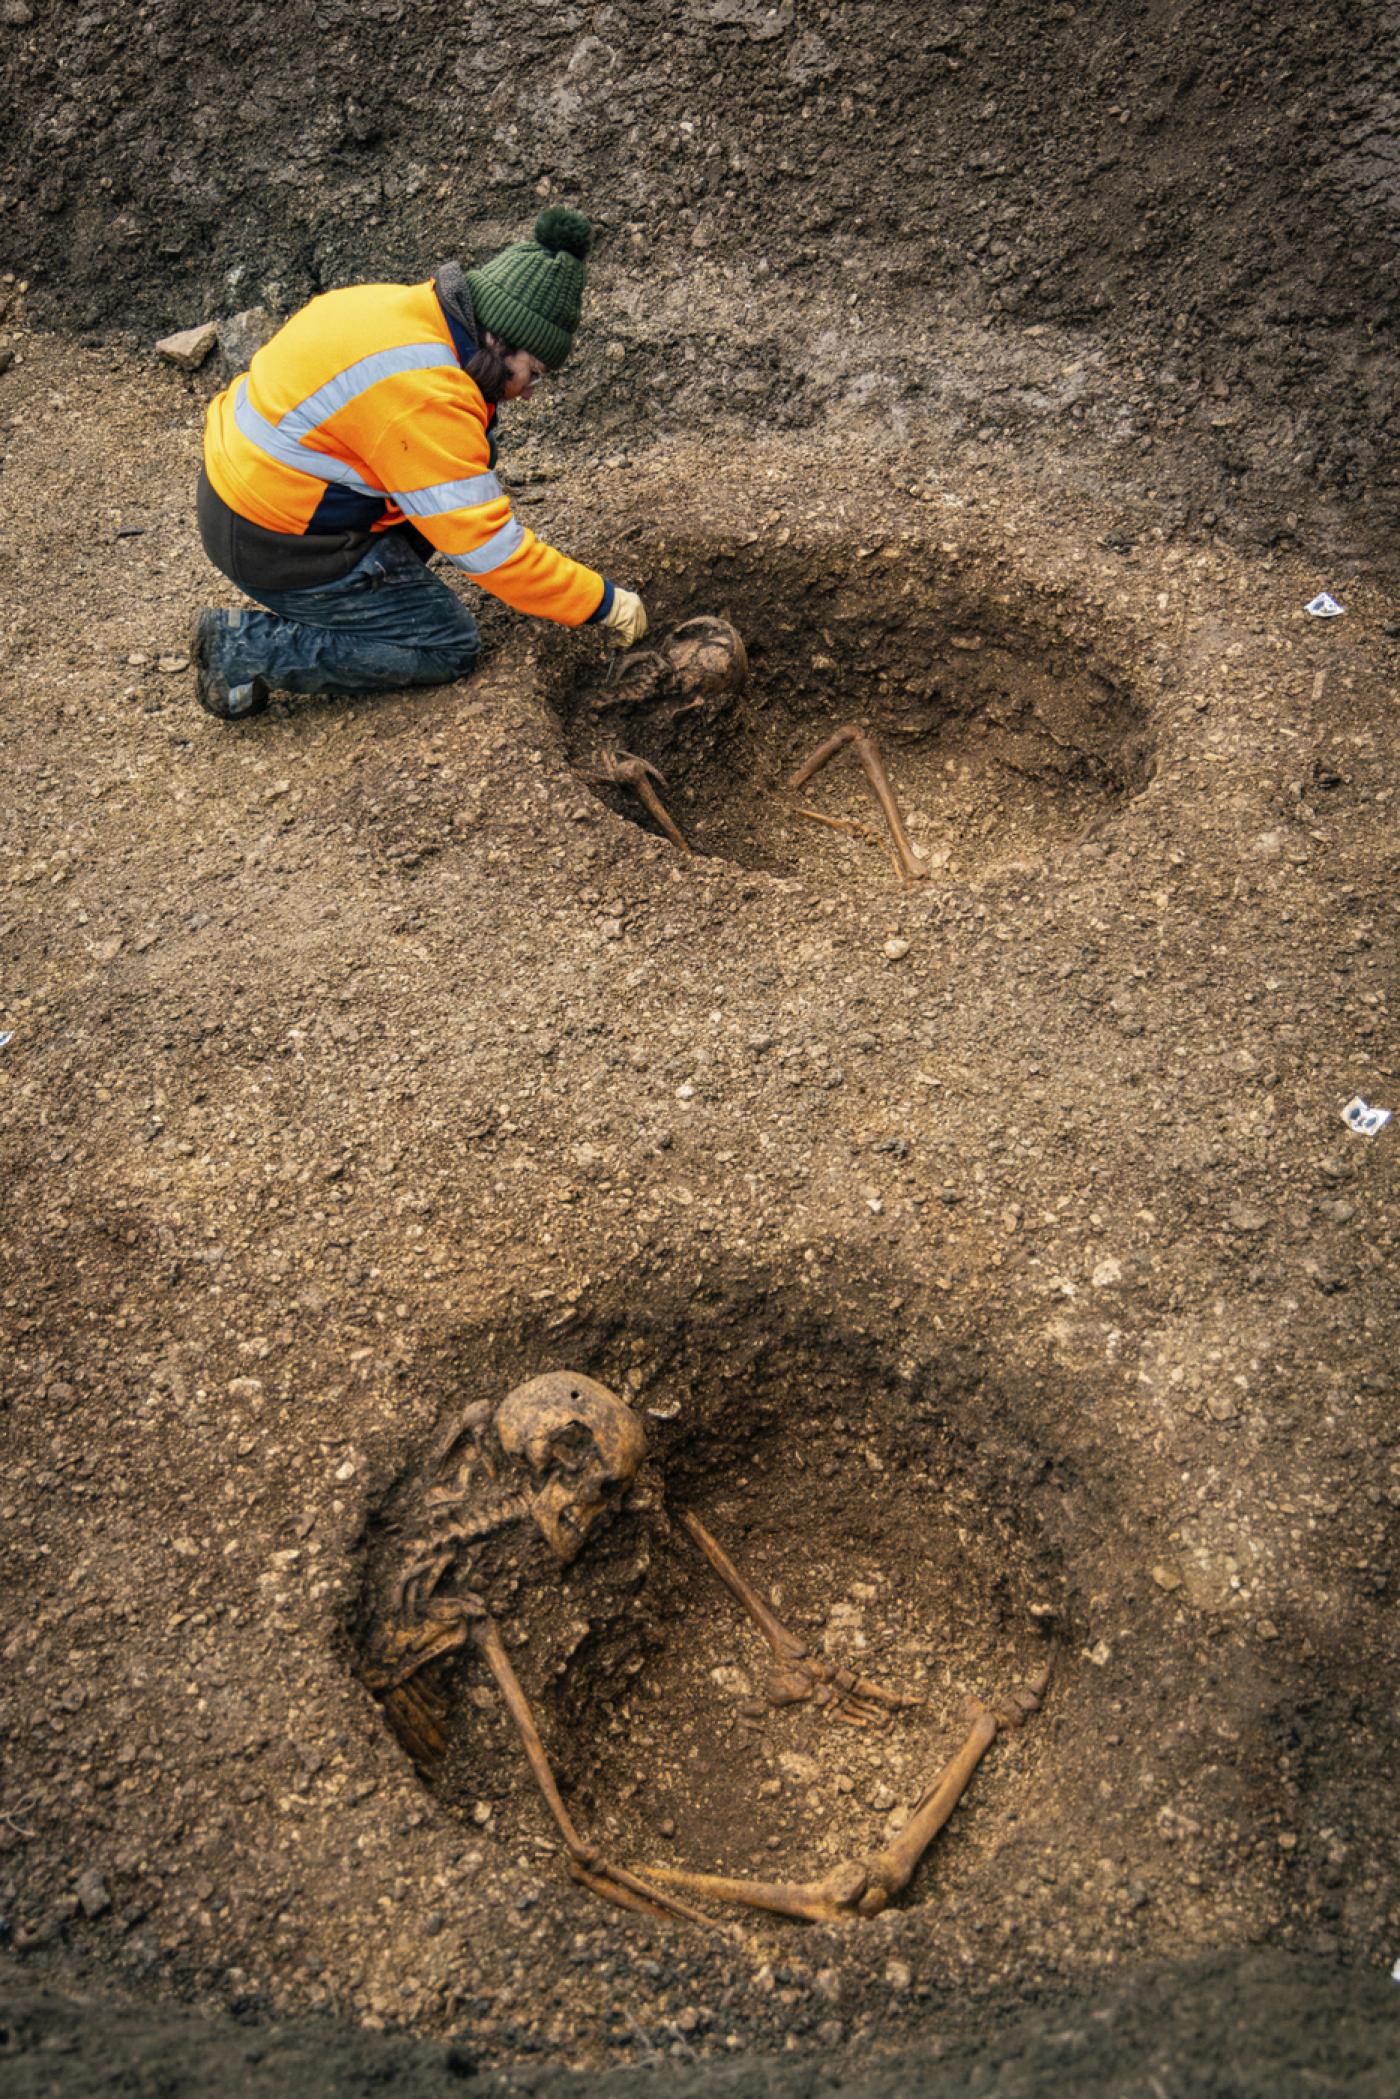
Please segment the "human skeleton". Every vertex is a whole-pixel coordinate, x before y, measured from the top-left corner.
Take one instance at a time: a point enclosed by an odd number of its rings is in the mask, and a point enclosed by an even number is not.
[[[494,1408],[484,1401],[469,1408],[433,1454],[412,1537],[370,1600],[359,1670],[401,1744],[421,1769],[430,1770],[446,1752],[447,1705],[440,1680],[449,1657],[471,1642],[487,1664],[521,1739],[533,1776],[564,1841],[570,1875],[621,1908],[709,1924],[682,1894],[700,1895],[813,1922],[875,1915],[906,1889],[926,1850],[951,1813],[998,1732],[1019,1725],[1040,1706],[1049,1671],[991,1708],[975,1702],[964,1744],[917,1803],[899,1836],[873,1857],[841,1863],[819,1881],[763,1883],[661,1866],[638,1870],[607,1861],[581,1836],[563,1801],[526,1695],[510,1662],[490,1598],[512,1593],[535,1534],[542,1536],[559,1569],[574,1561],[593,1528],[621,1507],[645,1456],[645,1433],[638,1415],[607,1388],[581,1373],[547,1371],[513,1390]],[[833,1719],[864,1726],[887,1724],[898,1711],[921,1702],[818,1656],[776,1616],[694,1512],[682,1513],[679,1523],[768,1644],[773,1659],[767,1694],[775,1706],[811,1701]]]
[[[726,619],[700,615],[680,624],[658,648],[615,660],[608,680],[589,703],[595,719],[615,713],[628,719],[628,741],[645,741],[654,755],[646,756],[604,742],[580,768],[591,785],[630,789],[677,850],[689,855],[691,848],[657,791],[667,785],[667,776],[655,759],[693,771],[709,757],[713,730],[748,679],[748,660],[742,637]],[[890,854],[901,881],[925,881],[930,870],[912,846],[877,741],[864,724],[852,722],[835,729],[785,783],[790,791],[800,790],[830,761],[849,748],[862,767],[887,827]],[[877,836],[857,820],[833,816],[799,802],[796,812],[809,820],[872,840]]]

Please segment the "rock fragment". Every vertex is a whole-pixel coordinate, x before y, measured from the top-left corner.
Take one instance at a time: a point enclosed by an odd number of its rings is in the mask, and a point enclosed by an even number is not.
[[[156,355],[183,370],[197,370],[210,355],[219,339],[219,330],[215,323],[208,323],[174,333],[158,341],[155,345]]]
[[[230,377],[246,371],[254,355],[276,332],[277,323],[267,308],[259,306],[248,309],[219,321],[216,330],[221,359]]]
[[[85,1917],[92,1919],[102,1916],[112,1908],[112,1900],[101,1872],[93,1866],[81,1872],[76,1883],[76,1894],[78,1903]]]

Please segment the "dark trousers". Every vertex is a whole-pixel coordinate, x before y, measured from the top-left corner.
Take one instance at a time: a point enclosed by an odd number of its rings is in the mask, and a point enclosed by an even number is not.
[[[210,665],[235,689],[261,676],[272,688],[298,693],[357,695],[406,686],[441,684],[466,676],[482,648],[476,621],[445,584],[432,576],[405,536],[391,531],[378,536],[355,568],[341,579],[318,587],[279,592],[246,592],[267,610],[220,613],[221,630],[210,645]]]

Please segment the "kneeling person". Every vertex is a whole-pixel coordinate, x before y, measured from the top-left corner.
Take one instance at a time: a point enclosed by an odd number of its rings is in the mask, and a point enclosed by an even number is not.
[[[581,214],[555,206],[540,214],[532,234],[473,270],[446,263],[426,284],[355,286],[320,296],[292,317],[208,409],[198,499],[200,533],[210,560],[264,611],[203,611],[191,640],[201,706],[223,720],[241,719],[263,711],[270,689],[351,695],[451,681],[471,671],[481,645],[472,613],[425,566],[436,551],[514,609],[566,625],[603,624],[626,647],[646,633],[642,599],[544,543],[516,520],[496,475],[494,425],[499,402],[530,398],[535,385],[565,362],[577,326],[592,228]]]

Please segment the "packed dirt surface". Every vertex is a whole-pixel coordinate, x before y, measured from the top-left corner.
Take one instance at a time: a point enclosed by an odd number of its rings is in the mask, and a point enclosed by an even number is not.
[[[702,2063],[675,2020],[654,2033],[636,2068],[589,2073],[530,2066],[497,2073],[482,2069],[468,2034],[445,2044],[365,2033],[321,2019],[274,2026],[111,2000],[90,1991],[66,1995],[38,1986],[0,1957],[0,2056],[8,2099],[87,2099],[119,2090],[135,2099],[185,2099],[230,2090],[254,2099],[334,2092],[341,2099],[450,2099],[467,2088],[475,2099],[531,2094],[552,2099],[810,2099],[814,2093],[845,2093],[849,2099],[964,2099],[1040,2099],[1048,2090],[1069,2089],[1080,2099],[1155,2099],[1163,2091],[1196,2099],[1276,2099],[1279,2092],[1343,2090],[1353,2099],[1392,2099],[1397,2016],[1390,1983],[1306,1956],[1216,1954],[1172,1968],[1147,1967],[1078,1997],[990,2011],[978,2027],[951,2011],[914,2047]]]
[[[914,16],[714,4],[642,65],[629,12],[472,22],[455,51],[426,16],[333,2],[286,22],[271,73],[257,14],[204,30],[150,8],[140,32],[15,1],[2,11],[36,182],[16,166],[3,374],[3,825],[4,1467],[0,1488],[0,1916],[31,1991],[73,1985],[263,2020],[323,2015],[462,2043],[482,2067],[687,2063],[798,2055],[840,2081],[970,2019],[989,2050],[1021,1999],[1148,2002],[1138,1966],[1210,1975],[1211,2031],[1259,2031],[1289,1996],[1267,1947],[1340,2005],[1400,1956],[1395,1818],[1396,1134],[1344,1127],[1351,1096],[1400,1108],[1393,1030],[1399,646],[1377,450],[1395,406],[1381,379],[1393,154],[1374,11],[1298,26],[1217,8],[1188,56],[1182,24],[957,9],[942,43]],[[155,326],[462,251],[462,194],[483,252],[564,189],[607,227],[578,358],[538,405],[507,412],[502,470],[528,523],[645,595],[656,627],[724,612],[749,644],[747,687],[696,718],[623,708],[600,636],[530,625],[478,596],[492,650],[470,682],[370,701],[291,700],[232,730],[197,711],[186,650],[191,615],[227,593],[199,553],[193,495],[203,405],[220,379],[154,361]],[[902,1900],[880,1917],[811,1927],[710,1902],[711,1929],[626,1916],[575,1885],[486,1671],[465,1656],[448,1675],[451,1752],[425,1779],[361,1682],[368,1578],[394,1515],[463,1411],[550,1367],[589,1372],[633,1403],[648,1433],[647,1482],[561,1577],[542,1559],[504,1633],[574,1816],[615,1862],[799,1881],[892,1843],[970,1720],[1051,1664],[1045,1708],[996,1741]],[[877,1731],[766,1701],[767,1653],[681,1527],[694,1510],[812,1651],[918,1697]],[[783,781],[843,722],[874,731],[928,879],[899,881],[867,782],[847,753],[796,795]],[[656,756],[688,855],[630,794],[588,777],[619,746]],[[1284,205],[1306,232],[1265,241]]]

